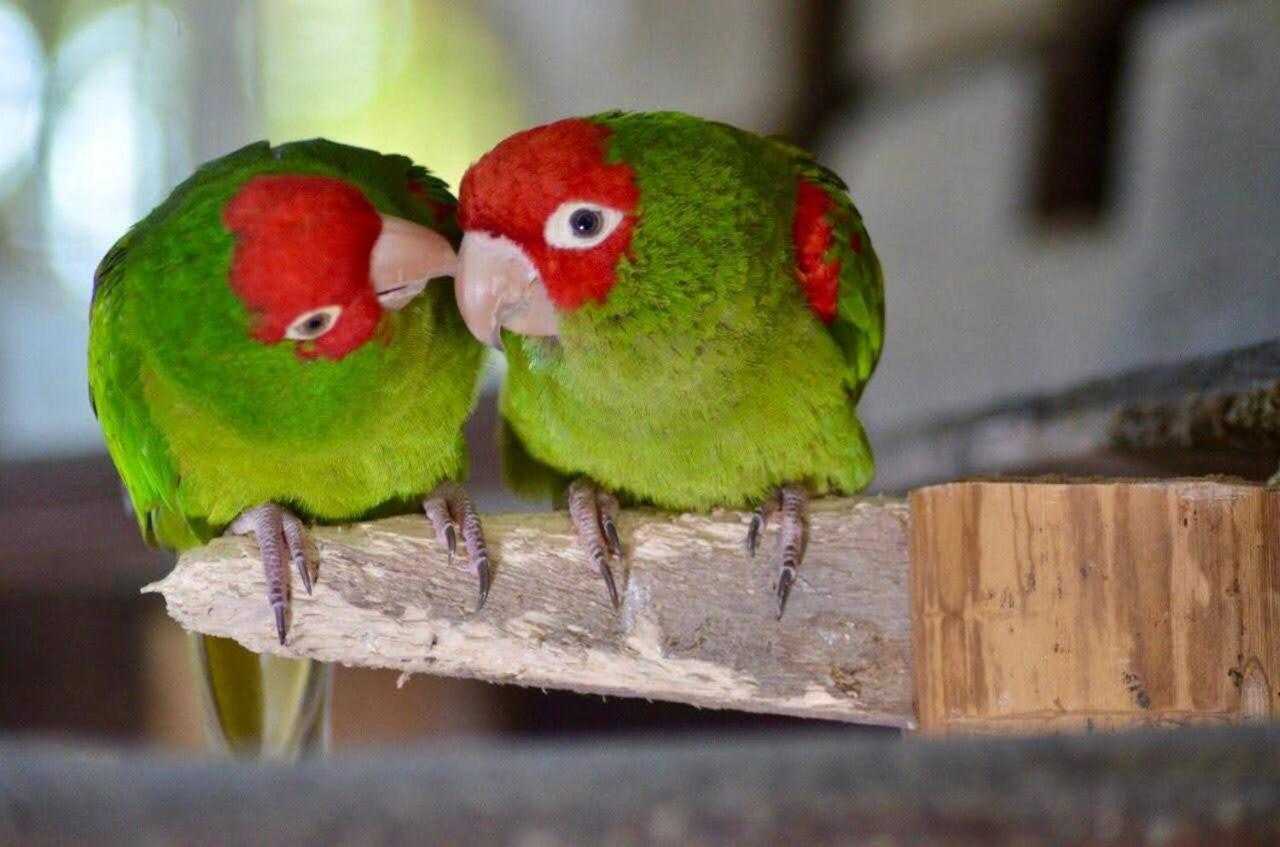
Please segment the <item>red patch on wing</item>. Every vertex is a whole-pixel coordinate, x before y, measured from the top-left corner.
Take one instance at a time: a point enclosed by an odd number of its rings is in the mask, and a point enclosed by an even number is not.
[[[229,280],[232,289],[254,316],[253,337],[270,345],[282,341],[289,326],[303,313],[326,306],[340,306],[343,310],[334,327],[315,341],[299,344],[298,353],[307,358],[318,356],[339,359],[368,341],[375,333],[381,312],[369,275],[370,254],[383,226],[376,210],[359,189],[337,178],[297,175],[264,175],[251,178],[224,207],[223,224],[236,238]]]
[[[629,247],[634,223],[632,214],[640,198],[630,166],[606,162],[608,127],[575,117],[513,135],[493,149],[468,170],[460,185],[458,217],[464,231],[481,231],[508,238],[520,246],[537,267],[552,302],[561,309],[572,310],[589,300],[602,303],[616,281],[616,265]],[[574,199],[613,208],[625,213],[622,221],[609,237],[592,249],[566,249],[547,246],[543,233],[546,219],[562,203]]]
[[[793,238],[796,254],[796,279],[805,292],[812,310],[824,324],[829,324],[836,318],[841,264],[839,257],[828,260],[826,256],[833,243],[833,224],[828,215],[834,208],[834,202],[822,189],[800,178],[797,187],[796,209],[793,221]]]

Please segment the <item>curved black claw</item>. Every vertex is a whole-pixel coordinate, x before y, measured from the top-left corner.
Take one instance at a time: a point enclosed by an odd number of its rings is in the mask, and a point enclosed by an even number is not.
[[[479,592],[479,597],[476,609],[477,612],[485,605],[489,593],[491,582],[490,568],[486,564],[478,570]]]
[[[745,542],[745,548],[748,555],[754,557],[757,549],[760,532],[764,529],[765,520],[762,511],[758,509],[752,516],[750,522]]]
[[[313,595],[313,586],[309,569],[304,561],[299,561],[295,558],[295,564],[304,588],[308,596]]]
[[[287,610],[285,604],[273,604],[273,611],[279,643],[282,646],[286,644],[287,628]]]
[[[280,509],[281,527],[284,538],[294,565],[302,581],[304,588],[309,596],[313,594],[313,575],[307,551],[304,528],[300,520],[287,510]]]
[[[608,564],[607,560],[602,557],[597,560],[597,565],[600,573],[606,585],[612,607],[616,610],[620,609],[621,605],[619,596],[614,578]]]
[[[573,482],[570,487],[568,497],[570,513],[579,539],[588,557],[595,565],[605,583],[612,607],[616,610],[621,609],[621,600],[609,562],[610,554],[617,556],[620,563],[624,563],[623,550],[616,524],[617,500],[609,493],[601,489],[592,481],[584,477]]]
[[[793,583],[795,578],[795,569],[785,565],[780,571],[776,590],[777,606],[776,618],[780,620],[784,613],[787,600]]]
[[[754,557],[758,548],[760,537],[768,523],[769,519],[778,508],[780,503],[780,494],[775,493],[760,504],[753,513],[749,524],[744,544],[748,556]]]
[[[485,605],[491,585],[492,571],[478,514],[471,500],[462,487],[454,483],[443,483],[423,505],[424,511],[432,523],[438,537],[448,550],[449,564],[453,563],[457,548],[458,528],[460,524],[469,567],[477,576],[479,587],[479,596],[475,611],[479,611]]]
[[[623,560],[623,550],[615,520],[612,516],[606,514],[601,517],[601,524],[610,548],[610,552],[620,560]]]

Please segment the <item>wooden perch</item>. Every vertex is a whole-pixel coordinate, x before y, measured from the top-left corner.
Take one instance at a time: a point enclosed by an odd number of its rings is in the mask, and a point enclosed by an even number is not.
[[[619,523],[629,562],[621,613],[611,609],[598,575],[586,564],[563,513],[489,516],[484,526],[498,566],[487,607],[473,614],[474,579],[450,566],[423,519],[412,517],[314,531],[321,576],[314,597],[295,595],[290,645],[277,646],[253,542],[231,537],[184,555],[172,575],[151,588],[165,594],[171,615],[189,629],[236,638],[251,649],[344,663],[766,712],[956,732],[1010,732],[1234,722],[1280,716],[1280,494],[1256,484],[1211,479],[1170,481],[976,481],[921,488],[906,502],[890,500],[827,500],[812,505],[810,549],[784,620],[774,621],[772,532],[755,560],[742,552],[747,515],[725,512],[705,516],[626,511]]]
[[[320,576],[311,598],[295,586],[289,644],[277,645],[254,542],[226,537],[182,556],[171,575],[147,589],[164,593],[170,614],[187,629],[234,638],[252,650],[335,662],[615,695],[680,701],[698,705],[900,726],[913,726],[906,504],[895,500],[832,500],[813,503],[808,554],[783,620],[775,621],[772,585],[777,571],[771,530],[753,560],[743,550],[748,516],[727,511],[709,516],[626,511],[618,523],[628,562],[621,613],[611,609],[600,576],[585,562],[565,513],[487,516],[483,524],[496,567],[492,591],[483,610],[474,614],[475,580],[460,567],[451,567],[424,519],[411,516],[352,526],[313,530]]]

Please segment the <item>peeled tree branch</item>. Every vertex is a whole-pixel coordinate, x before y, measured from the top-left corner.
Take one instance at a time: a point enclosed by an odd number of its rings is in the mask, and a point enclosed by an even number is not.
[[[409,517],[314,532],[321,575],[314,597],[296,596],[289,645],[277,645],[252,541],[229,537],[183,555],[174,573],[156,585],[177,620],[190,629],[234,638],[251,649],[343,663],[801,716],[919,728],[932,732],[1023,733],[1269,720],[1280,714],[1280,491],[1232,479],[1177,480],[997,480],[958,482],[915,490],[907,500],[831,499],[812,504],[808,551],[784,618],[775,619],[776,529],[769,529],[755,559],[743,551],[749,516],[734,512],[694,515],[627,510],[618,522],[628,562],[620,576],[622,607],[615,613],[595,571],[586,564],[565,513],[490,516],[485,523],[497,569],[487,606],[473,613],[474,581],[461,567],[450,568],[423,518]]]
[[[486,516],[483,523],[494,563],[493,586],[484,609],[475,612],[474,578],[461,567],[450,567],[426,520],[413,516],[311,531],[320,576],[310,597],[295,585],[289,643],[279,646],[264,600],[264,583],[253,540],[230,536],[183,555],[171,575],[145,589],[165,595],[170,614],[187,629],[235,639],[253,651],[353,665],[483,679],[487,681],[691,703],[695,705],[913,727],[907,507],[901,500],[833,499],[812,504],[809,548],[784,618],[775,620],[775,532],[769,529],[754,559],[743,551],[749,515],[733,512],[695,515],[625,510],[618,521],[627,563],[619,577],[622,609],[614,611],[596,573],[586,566],[566,513]]]

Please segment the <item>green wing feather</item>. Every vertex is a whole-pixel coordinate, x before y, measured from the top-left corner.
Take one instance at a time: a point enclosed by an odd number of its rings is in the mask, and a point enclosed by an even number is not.
[[[160,206],[117,241],[101,261],[95,273],[91,306],[88,369],[91,404],[102,428],[108,448],[130,498],[141,533],[147,543],[180,550],[201,544],[209,538],[208,528],[188,519],[178,499],[179,478],[166,440],[151,418],[144,392],[144,358],[133,339],[124,315],[126,263],[131,243],[142,236],[153,221],[164,218],[170,209],[178,207],[195,187],[239,170],[247,163],[271,156],[271,146],[262,140],[204,165],[177,187]]]
[[[149,346],[138,298],[157,286],[156,275],[170,272],[165,267],[139,257],[163,227],[190,211],[193,204],[207,204],[208,187],[224,180],[229,184],[245,175],[296,161],[298,172],[337,172],[361,185],[376,203],[392,209],[406,209],[425,223],[438,222],[435,228],[447,235],[456,235],[456,224],[452,219],[453,200],[444,183],[404,156],[390,155],[316,139],[272,147],[266,142],[254,143],[201,167],[109,251],[97,270],[91,311],[89,355],[90,396],[109,448],[132,502],[142,535],[150,543],[181,550],[207,541],[218,527],[208,524],[208,503],[184,502],[190,479],[181,479],[178,444],[170,442],[154,401],[158,377],[153,368],[155,357],[166,354]],[[436,345],[443,351],[455,336],[471,342],[458,320],[435,330]],[[478,370],[480,353],[468,350],[457,366],[463,370],[472,365]],[[469,403],[470,389],[465,387],[457,394]],[[184,254],[175,250],[168,263],[180,260]]]
[[[203,166],[110,250],[96,270],[90,316],[89,363],[90,400],[102,427],[106,443],[133,504],[141,533],[147,543],[182,550],[207,541],[214,533],[197,504],[185,503],[172,446],[157,423],[146,391],[151,373],[139,315],[129,303],[143,281],[128,260],[152,229],[184,209],[194,193],[219,180],[277,161],[297,160],[301,171],[313,171],[318,165],[356,179],[393,208],[406,208],[447,236],[458,237],[452,214],[453,200],[444,183],[408,159],[313,139],[272,148],[267,142],[257,142]],[[322,664],[251,654],[232,641],[193,635],[201,675],[199,685],[214,738],[220,738],[233,752],[281,755],[318,743],[330,673]],[[473,355],[460,357],[458,367],[479,369],[479,347]],[[459,323],[436,332],[452,332],[470,341]]]
[[[136,230],[132,230],[116,243],[99,265],[94,281],[88,366],[91,403],[103,429],[105,440],[130,498],[141,533],[148,544],[183,549],[207,540],[206,531],[186,519],[177,498],[178,478],[166,440],[151,419],[143,392],[144,373],[141,355],[123,324],[123,263]]]

